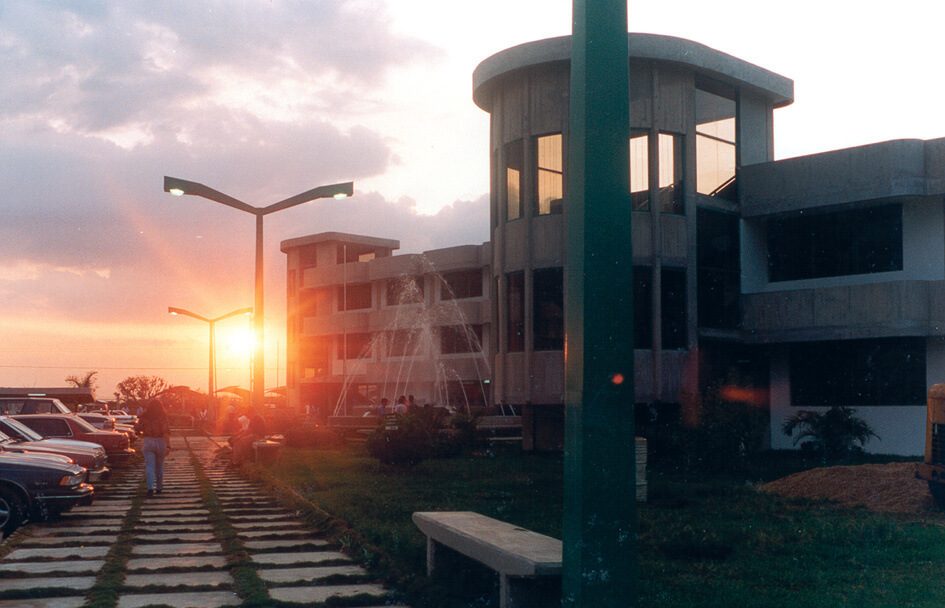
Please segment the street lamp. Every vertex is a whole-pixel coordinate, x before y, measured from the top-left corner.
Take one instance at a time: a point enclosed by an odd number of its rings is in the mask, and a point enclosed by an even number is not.
[[[209,324],[209,365],[208,394],[211,399],[215,396],[215,323],[224,319],[238,315],[252,315],[253,308],[243,308],[235,310],[215,318],[208,318],[185,309],[174,307],[168,307],[168,312],[173,316],[181,315],[194,318]]]
[[[255,284],[255,306],[254,310],[256,343],[255,348],[252,381],[252,401],[254,406],[261,407],[264,403],[265,366],[264,361],[264,308],[263,285],[263,216],[320,198],[344,199],[353,194],[353,182],[347,182],[320,186],[264,207],[255,207],[200,183],[164,176],[164,191],[176,196],[193,195],[202,197],[254,215],[256,219]]]

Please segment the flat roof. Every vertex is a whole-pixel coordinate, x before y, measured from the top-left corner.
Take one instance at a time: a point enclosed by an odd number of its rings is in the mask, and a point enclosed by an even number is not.
[[[793,80],[699,43],[671,36],[628,32],[629,58],[654,60],[687,66],[698,72],[735,86],[746,86],[769,98],[776,108],[791,104],[794,98],[794,85]],[[571,56],[571,36],[564,36],[529,42],[500,51],[481,62],[473,72],[473,99],[480,108],[490,112],[490,93],[499,78],[515,71],[552,63],[569,63]]]
[[[316,234],[284,240],[280,244],[280,249],[284,254],[289,249],[313,244],[333,242],[359,245],[374,248],[396,250],[400,248],[400,240],[381,238],[341,232],[324,232]]]

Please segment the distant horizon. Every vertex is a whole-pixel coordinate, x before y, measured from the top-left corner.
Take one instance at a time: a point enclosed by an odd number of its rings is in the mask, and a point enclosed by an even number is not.
[[[62,386],[67,375],[100,370],[99,391],[110,396],[117,382],[132,374],[160,375],[171,383],[206,391],[207,327],[196,321],[168,317],[168,305],[212,316],[252,304],[253,225],[250,217],[204,199],[171,197],[161,190],[164,174],[195,180],[253,204],[267,204],[321,184],[354,180],[355,196],[346,201],[318,201],[273,215],[266,223],[267,387],[285,384],[285,261],[280,241],[331,230],[398,239],[406,253],[489,240],[489,118],[471,100],[471,74],[480,61],[503,49],[534,40],[570,34],[570,1],[483,2],[472,6],[403,1],[380,3],[339,0],[289,7],[253,1],[220,10],[188,2],[55,5],[13,0],[0,5],[0,51],[14,68],[2,83],[4,140],[0,173],[6,196],[0,203],[0,293],[5,295],[0,322],[0,386]],[[909,0],[894,5],[799,2],[762,7],[746,0],[631,2],[629,29],[693,40],[794,80],[796,103],[775,112],[775,157],[780,159],[894,139],[945,137],[945,117],[938,108],[945,84],[929,75],[945,7]],[[244,349],[226,344],[244,322],[235,319],[220,325],[220,384],[248,384],[249,359]]]

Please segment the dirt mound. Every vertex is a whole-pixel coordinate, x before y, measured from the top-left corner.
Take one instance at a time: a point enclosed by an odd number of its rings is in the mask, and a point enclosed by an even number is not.
[[[826,467],[808,470],[762,485],[760,490],[786,497],[813,499],[826,499],[847,507],[864,507],[872,511],[891,513],[926,513],[938,511],[933,502],[925,481],[914,479],[915,462]]]

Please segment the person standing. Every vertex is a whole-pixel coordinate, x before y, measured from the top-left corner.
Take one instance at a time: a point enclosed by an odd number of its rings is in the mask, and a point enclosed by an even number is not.
[[[146,469],[147,494],[148,498],[163,491],[163,470],[164,460],[170,449],[170,428],[167,416],[160,401],[153,399],[148,402],[146,408],[136,424],[136,430],[141,433],[143,437],[142,452],[144,456]]]

